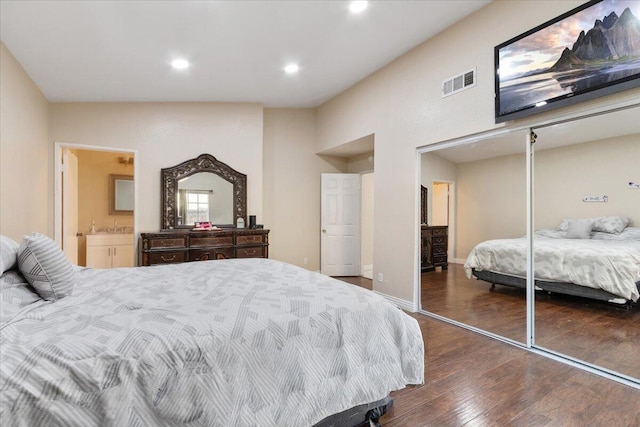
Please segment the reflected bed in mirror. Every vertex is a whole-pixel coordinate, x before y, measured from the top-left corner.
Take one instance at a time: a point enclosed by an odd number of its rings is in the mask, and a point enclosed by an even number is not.
[[[161,173],[162,191],[162,229],[187,228],[193,228],[196,221],[205,221],[219,227],[234,227],[236,219],[241,218],[246,222],[246,175],[237,171],[208,154],[203,154],[195,158],[184,162],[172,167],[162,169]]]
[[[109,215],[133,215],[134,205],[134,183],[133,176],[109,174],[109,179],[110,180],[109,187],[110,196],[109,199]]]

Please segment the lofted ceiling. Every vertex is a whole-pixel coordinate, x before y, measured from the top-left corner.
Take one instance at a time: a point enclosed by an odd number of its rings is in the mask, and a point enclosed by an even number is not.
[[[172,101],[255,102],[270,107],[315,107],[348,88],[422,42],[487,4],[489,0],[370,1],[367,10],[357,15],[348,12],[349,1],[98,1],[25,1],[1,0],[0,5],[0,38],[50,102],[79,102]],[[178,56],[189,60],[192,66],[182,71],[173,70],[169,63]],[[289,62],[299,63],[300,69],[296,75],[286,75],[282,68]]]

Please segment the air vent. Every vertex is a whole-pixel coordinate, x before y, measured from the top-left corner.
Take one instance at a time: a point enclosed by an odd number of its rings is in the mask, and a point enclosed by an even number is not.
[[[472,87],[476,86],[476,68],[473,69],[458,75],[446,80],[442,84],[442,97],[446,97]]]

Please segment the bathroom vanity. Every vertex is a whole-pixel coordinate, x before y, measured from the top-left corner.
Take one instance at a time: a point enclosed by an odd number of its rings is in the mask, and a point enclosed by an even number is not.
[[[96,234],[88,234],[86,237],[86,261],[87,267],[98,268],[134,267],[134,241],[133,234],[98,233]]]

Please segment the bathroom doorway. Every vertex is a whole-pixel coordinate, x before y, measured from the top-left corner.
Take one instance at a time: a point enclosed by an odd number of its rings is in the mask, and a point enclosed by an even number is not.
[[[103,234],[125,234],[135,243],[136,222],[137,186],[135,177],[137,168],[137,150],[128,150],[72,144],[55,143],[55,223],[54,227],[55,239],[60,245],[68,259],[73,263],[80,266],[87,266],[87,236]],[[132,181],[132,209],[114,211],[113,206],[117,193],[114,183],[123,180]],[[135,248],[131,247],[129,251],[131,259],[128,265],[135,265]]]

